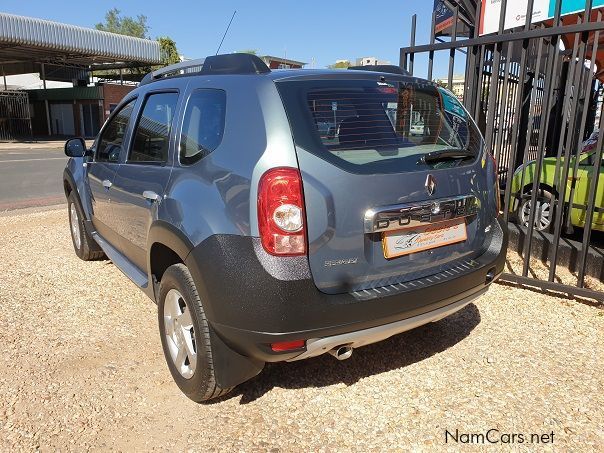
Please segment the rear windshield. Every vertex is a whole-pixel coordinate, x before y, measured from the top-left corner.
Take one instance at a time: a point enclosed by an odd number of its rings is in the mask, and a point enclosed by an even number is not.
[[[342,167],[361,172],[396,172],[417,170],[429,165],[421,161],[421,156],[432,152],[451,149],[469,151],[475,156],[479,155],[482,144],[482,138],[476,126],[460,102],[449,91],[429,83],[403,81],[339,80],[302,81],[285,81],[277,84],[284,101],[297,145]],[[430,167],[446,167],[471,162],[472,158],[431,162]]]

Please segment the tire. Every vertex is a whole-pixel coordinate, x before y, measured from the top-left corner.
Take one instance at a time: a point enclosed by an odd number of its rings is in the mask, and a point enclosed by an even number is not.
[[[221,388],[216,381],[210,335],[210,327],[207,321],[200,298],[188,268],[183,263],[170,266],[161,277],[158,305],[158,322],[163,351],[169,369],[175,382],[179,388],[187,397],[196,402],[201,402],[220,397],[230,392],[232,388]]]
[[[75,192],[71,191],[67,198],[68,204],[68,211],[70,230],[74,251],[79,258],[85,261],[99,260],[105,258],[105,255],[101,248],[87,231],[84,225],[84,215],[80,205],[79,201]]]
[[[545,231],[550,228],[555,217],[554,206],[554,196],[548,191],[540,188],[536,198],[539,211],[540,217],[535,216],[535,222],[534,229],[537,231]],[[516,211],[516,215],[519,224],[527,228],[531,209],[530,204],[531,202],[530,191],[526,198],[522,198]]]

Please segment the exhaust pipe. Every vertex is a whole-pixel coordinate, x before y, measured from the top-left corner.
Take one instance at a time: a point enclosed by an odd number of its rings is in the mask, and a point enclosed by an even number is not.
[[[349,345],[342,345],[329,350],[328,352],[337,359],[341,361],[350,358],[353,352],[353,348]]]

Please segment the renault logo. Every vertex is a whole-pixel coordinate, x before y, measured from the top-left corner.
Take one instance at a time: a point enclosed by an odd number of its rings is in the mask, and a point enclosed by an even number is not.
[[[434,177],[430,174],[429,174],[426,179],[425,186],[427,192],[431,197],[434,193],[436,188],[436,182]]]

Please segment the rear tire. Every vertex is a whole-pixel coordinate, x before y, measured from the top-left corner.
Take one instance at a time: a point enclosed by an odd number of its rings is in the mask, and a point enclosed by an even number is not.
[[[538,210],[534,219],[534,229],[537,231],[547,231],[551,226],[554,219],[554,196],[548,191],[540,188],[536,200],[537,208]],[[530,192],[521,200],[517,209],[516,214],[518,221],[521,225],[527,228],[529,223],[531,208],[530,204],[531,202]]]
[[[87,231],[84,225],[84,215],[80,205],[79,201],[75,192],[71,191],[67,198],[68,204],[68,212],[70,229],[73,247],[76,254],[79,258],[85,261],[99,260],[105,258],[105,255],[101,248]]]
[[[164,273],[161,279],[158,304],[158,317],[160,334],[164,355],[170,371],[175,382],[182,392],[193,401],[200,402],[220,397],[230,392],[232,388],[221,388],[217,383],[214,368],[214,358],[212,352],[210,336],[210,329],[201,301],[189,270],[184,264],[176,264],[169,267]]]

